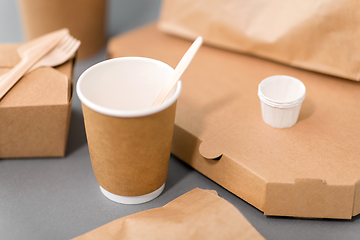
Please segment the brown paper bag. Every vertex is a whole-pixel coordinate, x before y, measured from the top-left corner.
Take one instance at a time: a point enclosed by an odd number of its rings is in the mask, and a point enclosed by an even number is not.
[[[172,201],[165,206],[145,211],[118,219],[74,239],[81,240],[100,239],[104,240],[111,239],[125,239],[129,240],[134,239],[197,239],[220,239],[224,240],[229,239],[237,239],[256,240],[264,239],[236,208],[225,200],[217,196],[216,191],[204,190],[196,188]]]
[[[262,0],[200,0],[196,1],[188,0],[164,0],[159,26],[163,31],[189,39],[193,39],[199,35],[203,36],[206,44],[236,51],[252,54],[304,69],[358,81],[360,80],[360,16],[359,12],[360,2],[356,0],[320,0],[316,1],[308,0],[295,0],[291,1],[275,0],[266,1]]]

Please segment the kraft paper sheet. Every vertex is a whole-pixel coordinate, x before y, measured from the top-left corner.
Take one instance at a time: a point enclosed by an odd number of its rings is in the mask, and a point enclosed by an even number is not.
[[[179,197],[162,207],[148,210],[124,217],[113,221],[105,225],[74,239],[77,240],[84,240],[101,239],[105,240],[116,239],[125,239],[129,240],[134,239],[170,239],[174,240],[179,239],[205,239],[209,240],[214,239],[220,239],[225,240],[229,239],[257,240],[264,239],[237,209],[225,200],[217,196],[217,192],[213,191],[196,188]]]

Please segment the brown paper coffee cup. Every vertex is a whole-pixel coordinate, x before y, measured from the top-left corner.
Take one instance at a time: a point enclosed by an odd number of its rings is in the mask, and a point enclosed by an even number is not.
[[[78,52],[79,59],[83,59],[89,57],[97,52],[105,45],[106,39],[105,25],[106,7],[106,0],[22,0],[18,0],[22,19],[23,26],[26,38],[30,40],[50,32],[63,28],[68,28],[73,36],[81,41],[81,45]]]
[[[95,65],[84,72],[80,77],[77,84],[77,93],[82,103],[86,132],[93,169],[98,182],[104,195],[117,202],[132,204],[146,202],[156,197],[162,192],[167,176],[175,116],[176,102],[181,90],[181,83],[180,81],[163,104],[155,107],[151,107],[152,103],[170,78],[173,71],[171,67],[157,60],[137,57],[127,57],[108,60]]]

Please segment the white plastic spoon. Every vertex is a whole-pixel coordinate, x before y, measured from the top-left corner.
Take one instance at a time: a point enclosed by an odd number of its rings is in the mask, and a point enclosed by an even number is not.
[[[159,105],[164,102],[167,97],[180,78],[187,68],[203,42],[203,39],[200,35],[193,43],[184,55],[178,64],[173,73],[170,80],[165,86],[157,97],[152,105],[153,107]]]

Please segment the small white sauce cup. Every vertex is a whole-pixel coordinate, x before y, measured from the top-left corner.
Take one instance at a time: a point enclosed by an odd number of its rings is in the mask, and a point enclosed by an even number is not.
[[[262,118],[264,122],[272,127],[277,128],[288,128],[293,126],[297,121],[302,103],[305,99],[306,91],[305,85],[299,80],[295,78],[290,76],[280,75],[275,75],[264,79],[259,85],[258,90],[258,95],[260,99],[261,103]]]

